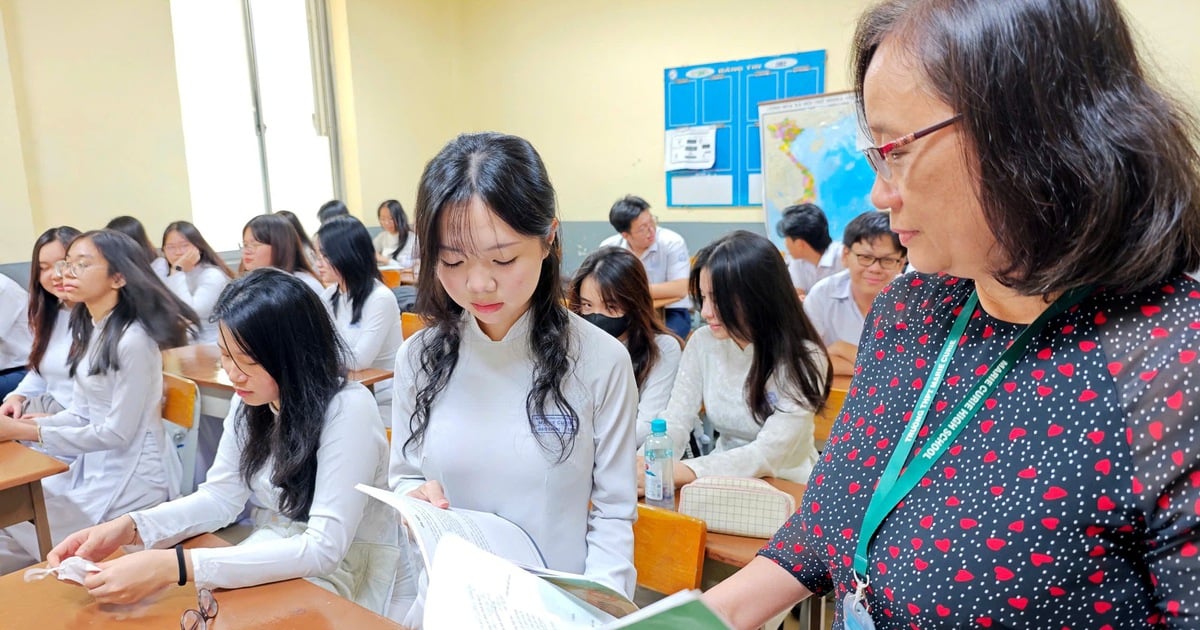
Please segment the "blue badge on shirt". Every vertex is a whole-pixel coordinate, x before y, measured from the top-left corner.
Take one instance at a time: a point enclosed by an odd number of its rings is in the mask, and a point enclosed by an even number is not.
[[[547,415],[533,415],[534,428],[536,434],[568,434],[572,432],[574,427],[574,420],[569,416],[561,414],[551,414]]]

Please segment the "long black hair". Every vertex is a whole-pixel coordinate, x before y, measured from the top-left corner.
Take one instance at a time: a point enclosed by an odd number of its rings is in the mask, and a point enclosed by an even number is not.
[[[360,321],[363,308],[377,281],[383,280],[375,260],[373,246],[370,234],[362,222],[352,216],[337,216],[323,223],[316,234],[322,256],[341,278],[352,313],[351,324],[356,324]],[[330,299],[334,315],[338,312],[342,291],[336,289]]]
[[[386,254],[388,258],[395,260],[406,245],[410,236],[411,231],[407,217],[402,205],[396,200],[390,199],[385,201],[380,205],[379,210],[382,211],[386,210],[392,219],[397,231],[397,246],[390,254]]]
[[[525,403],[531,432],[547,451],[556,451],[560,463],[570,455],[578,429],[578,416],[563,394],[562,383],[571,369],[570,314],[563,304],[560,276],[561,244],[556,235],[556,198],[545,167],[534,146],[522,138],[495,133],[462,134],[446,145],[425,167],[418,189],[416,218],[422,268],[433,271],[439,267],[438,254],[444,245],[467,251],[475,251],[465,228],[469,203],[477,198],[516,233],[541,239],[547,250],[530,304],[531,330],[528,341],[534,365],[532,385]],[[463,308],[452,300],[434,273],[422,273],[418,278],[417,311],[430,322],[430,330],[422,336],[419,358],[420,368],[415,409],[410,421],[411,434],[403,448],[419,447],[427,430],[431,406],[446,386],[458,362],[463,322]],[[554,411],[566,418],[565,426],[539,427],[537,418]],[[548,445],[541,440],[547,429],[553,430],[556,444]],[[452,227],[443,235],[443,222]]]
[[[300,240],[301,244],[304,248],[313,249],[313,244],[298,216],[293,212],[286,210],[276,210],[274,214],[287,219],[291,224],[295,230]]]
[[[118,292],[118,299],[97,342],[98,349],[92,358],[89,374],[96,375],[110,370],[117,371],[121,369],[118,360],[118,344],[126,329],[135,322],[140,324],[162,350],[187,344],[188,332],[197,332],[201,320],[192,308],[176,296],[144,262],[144,249],[125,233],[106,229],[82,233],[72,243],[72,248],[84,240],[91,241],[107,263],[107,277],[121,276],[124,281]],[[69,373],[73,376],[87,349],[92,330],[91,316],[85,303],[75,305],[71,318],[72,343],[68,356],[70,367]]]
[[[199,251],[199,263],[210,265],[220,269],[228,278],[233,278],[235,274],[216,252],[192,223],[185,221],[177,221],[168,225],[163,234],[162,240],[165,251],[166,239],[171,232],[177,232]]]
[[[302,243],[296,230],[288,219],[278,214],[263,214],[253,218],[244,226],[243,233],[248,229],[257,242],[271,247],[272,255],[271,266],[292,273],[303,271],[315,276],[314,271],[303,251]]]
[[[318,474],[317,453],[330,401],[344,387],[346,351],[318,297],[300,279],[274,268],[259,268],[230,283],[221,293],[210,320],[223,324],[222,336],[228,350],[234,344],[269,374],[279,388],[280,403],[278,417],[268,405],[251,406],[243,404],[237,412],[238,438],[243,449],[238,469],[245,483],[250,486],[253,476],[270,460],[270,482],[281,489],[279,510],[293,520],[307,521]]]
[[[733,337],[753,344],[753,360],[744,385],[744,395],[757,423],[762,425],[774,410],[767,396],[767,382],[774,373],[779,384],[779,393],[790,397],[815,413],[823,407],[832,382],[832,369],[827,359],[823,367],[815,355],[824,354],[823,346],[815,328],[805,314],[778,249],[765,237],[739,229],[716,240],[698,251],[690,275],[689,284],[692,300],[701,305],[700,272],[707,268],[712,282],[712,293],[709,297],[723,325]]]
[[[152,263],[161,255],[150,240],[143,224],[136,217],[124,215],[113,218],[104,228],[127,234],[144,250],[144,254],[147,265]]]
[[[33,334],[33,342],[29,358],[29,368],[40,373],[39,365],[47,350],[62,303],[58,297],[44,289],[41,283],[40,254],[43,247],[54,242],[60,243],[65,251],[69,248],[70,244],[81,233],[71,226],[61,226],[46,230],[36,239],[32,253],[29,290],[28,320]]]
[[[660,351],[655,339],[658,334],[668,334],[674,337],[655,312],[647,275],[643,264],[631,251],[619,247],[604,247],[586,257],[574,275],[568,288],[568,303],[571,310],[577,313],[581,311],[581,285],[589,277],[595,280],[606,308],[623,312],[630,319],[624,342],[632,360],[637,388],[641,388],[660,358]]]

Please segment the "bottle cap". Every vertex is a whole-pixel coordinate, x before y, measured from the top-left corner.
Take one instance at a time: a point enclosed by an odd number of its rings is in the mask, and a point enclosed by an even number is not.
[[[665,434],[667,429],[666,422],[663,418],[658,418],[651,421],[651,432],[658,434]]]

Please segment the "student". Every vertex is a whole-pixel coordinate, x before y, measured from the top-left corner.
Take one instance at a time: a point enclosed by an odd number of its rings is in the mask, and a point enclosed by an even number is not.
[[[636,442],[639,449],[650,432],[650,423],[667,405],[680,361],[682,344],[680,339],[667,330],[655,312],[644,268],[639,259],[627,250],[615,247],[604,247],[585,258],[571,282],[568,291],[570,309],[619,340],[626,346],[632,360],[639,396],[636,431]]]
[[[209,322],[209,317],[220,293],[233,277],[233,272],[207,242],[193,224],[185,221],[178,221],[168,225],[163,235],[162,248],[168,259],[169,271],[165,283],[169,289],[195,311],[202,321],[195,341],[202,344],[216,344],[216,326]]]
[[[0,415],[16,418],[37,416],[57,413],[69,406],[72,398],[73,380],[69,374],[68,355],[71,342],[69,319],[74,302],[66,295],[63,276],[57,269],[58,263],[65,259],[68,245],[79,235],[79,231],[69,225],[49,229],[38,237],[33,248],[32,259],[37,265],[31,268],[27,319],[34,335],[28,358],[29,370],[14,390],[4,398],[0,408]]]
[[[173,295],[144,263],[144,248],[125,235],[109,229],[80,234],[69,246],[66,258],[56,266],[63,272],[65,296],[76,302],[71,319],[72,343],[68,357],[75,390],[69,407],[63,412],[29,421],[0,416],[0,440],[36,441],[49,454],[70,459],[70,470],[42,481],[52,540],[58,541],[71,532],[103,521],[132,510],[153,506],[178,495],[182,468],[174,445],[167,436],[161,420],[162,374],[161,350],[184,344],[189,329],[197,323],[196,315]],[[37,561],[37,543],[32,524],[22,523],[0,531],[0,573],[8,573]]]
[[[296,231],[301,243],[302,249],[307,260],[315,269],[316,263],[316,256],[315,249],[312,242],[298,216],[293,212],[286,210],[278,210],[273,213],[286,219]]]
[[[777,248],[764,237],[740,229],[715,241],[698,252],[690,277],[690,289],[708,326],[695,330],[684,351],[664,417],[677,454],[682,453],[702,408],[719,435],[713,453],[676,463],[674,475],[678,487],[704,476],[776,477],[805,484],[816,459],[813,418],[827,397],[831,373],[815,329],[804,314]]]
[[[147,263],[159,277],[165,279],[169,268],[167,261],[154,246],[151,242],[143,225],[136,217],[124,215],[111,219],[105,228],[121,232],[131,237],[144,250]]]
[[[379,271],[372,257],[371,237],[365,226],[356,217],[342,216],[326,221],[317,232],[318,269],[328,284],[320,299],[330,313],[336,330],[349,347],[348,368],[356,370],[370,368],[389,370],[395,367],[396,353],[403,341],[399,309],[392,291],[382,283]],[[391,422],[392,381],[390,379],[374,385],[382,421],[389,426]]]
[[[325,289],[304,254],[300,240],[295,230],[287,219],[278,215],[264,214],[252,218],[245,226],[243,232],[242,252],[240,272],[246,272],[265,267],[274,267],[296,276],[318,295]]]
[[[336,199],[334,199],[327,202],[320,207],[317,214],[319,222],[323,223],[337,216],[351,216],[345,203]]]
[[[777,233],[784,238],[789,259],[788,268],[792,283],[802,300],[817,281],[841,271],[844,267],[842,260],[843,244],[832,242],[826,217],[820,207],[810,202],[786,207],[781,219],[776,226]]]
[[[890,214],[886,211],[869,211],[856,216],[844,230],[842,261],[845,269],[818,282],[811,290],[803,302],[804,310],[817,330],[829,355],[835,375],[852,375],[855,364],[859,340],[863,330],[866,315],[878,293],[902,272],[906,263],[907,249],[901,245],[899,237],[890,229]]]
[[[27,361],[33,340],[25,308],[29,302],[29,295],[21,286],[6,275],[0,274],[0,397],[4,397],[13,391],[27,374]]]
[[[540,156],[526,140],[511,136],[485,133],[458,136],[426,165],[419,187],[416,213],[422,258],[418,310],[428,316],[431,325],[407,340],[397,358],[389,483],[394,490],[443,507],[453,506],[495,513],[517,524],[531,536],[551,568],[584,574],[630,596],[634,588],[632,524],[636,514],[634,423],[637,391],[628,352],[611,336],[565,309],[559,275],[561,252],[553,189]],[[397,599],[413,595],[401,589]]]
[[[397,200],[386,200],[378,209],[378,218],[382,231],[372,240],[378,265],[396,265],[402,270],[413,270],[417,262],[417,240],[410,228],[404,209]]]
[[[203,588],[236,588],[301,577],[380,613],[394,577],[398,557],[395,546],[396,526],[390,508],[352,489],[358,483],[384,487],[388,446],[370,394],[361,384],[347,380],[339,343],[325,310],[301,281],[278,270],[262,268],[230,283],[215,307],[223,367],[236,388],[214,465],[195,493],[149,509],[119,512],[117,518],[72,534],[48,554],[51,567],[74,555],[98,562],[123,545],[138,545],[146,549],[100,565],[103,570],[89,575],[83,584],[98,603],[133,604],[184,578]],[[259,507],[250,510],[255,530],[238,546],[177,551],[170,548],[185,539],[233,523],[251,496]]]
[[[656,218],[650,213],[650,205],[643,199],[633,195],[628,195],[614,203],[609,214],[609,222],[618,233],[604,240],[599,246],[616,246],[630,250],[643,262],[649,280],[651,295],[655,300],[669,298],[677,300],[668,304],[665,309],[665,322],[667,327],[681,338],[686,338],[691,330],[691,302],[688,295],[688,277],[690,261],[687,245],[683,238],[674,231],[658,226]]]

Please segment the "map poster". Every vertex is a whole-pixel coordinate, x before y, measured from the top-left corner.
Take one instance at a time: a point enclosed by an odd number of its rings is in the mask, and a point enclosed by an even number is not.
[[[783,250],[784,242],[775,229],[784,209],[791,205],[808,202],[820,206],[829,220],[830,234],[835,242],[840,242],[845,225],[859,213],[875,209],[868,199],[875,175],[859,147],[863,142],[853,92],[837,93],[764,102],[759,104],[763,181],[763,202],[767,235]]]

